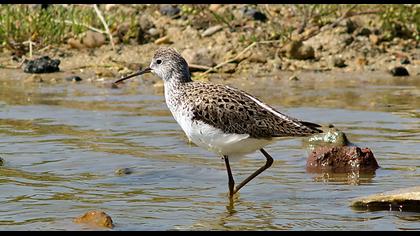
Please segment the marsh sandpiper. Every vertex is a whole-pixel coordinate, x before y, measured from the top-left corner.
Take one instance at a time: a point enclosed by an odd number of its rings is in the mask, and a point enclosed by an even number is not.
[[[118,83],[132,77],[151,72],[161,78],[164,82],[164,92],[166,103],[174,118],[181,127],[189,139],[198,146],[205,148],[223,157],[227,169],[229,194],[231,198],[236,193],[247,183],[272,165],[274,159],[262,148],[281,137],[294,136],[307,136],[317,133],[321,133],[320,125],[304,121],[285,115],[248,93],[229,86],[204,82],[194,81],[191,78],[188,65],[185,59],[174,48],[159,48],[155,53],[149,67],[114,82]],[[266,157],[266,163],[235,187],[235,183],[229,163],[229,158],[245,156],[258,150]]]

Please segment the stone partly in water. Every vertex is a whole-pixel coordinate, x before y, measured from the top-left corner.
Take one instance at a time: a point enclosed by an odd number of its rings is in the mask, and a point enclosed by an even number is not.
[[[0,156],[0,166],[3,166],[4,165],[4,161]]]
[[[60,60],[58,59],[52,59],[48,56],[44,56],[33,60],[29,60],[25,62],[24,71],[26,73],[48,73],[57,72],[61,69],[59,69]]]
[[[129,174],[133,173],[133,170],[130,168],[119,168],[115,170],[115,174],[119,176],[129,175]]]
[[[361,148],[354,146],[330,147],[326,146],[324,147],[319,147],[312,151],[307,160],[307,170],[310,172],[328,171],[335,172],[347,172],[356,170],[366,172],[372,172],[376,170],[379,166],[372,152],[369,148]]]
[[[96,210],[92,210],[87,212],[82,216],[75,218],[74,221],[76,223],[81,223],[102,227],[112,228],[114,227],[113,222],[110,216],[105,213],[106,212]]]
[[[409,76],[409,73],[406,68],[401,66],[399,66],[392,68],[390,71],[390,73],[394,76]]]
[[[399,189],[378,194],[375,194],[364,197],[357,198],[352,200],[351,206],[359,210],[368,210],[372,211],[379,210],[384,210],[411,211],[420,212],[420,186],[414,187]]]
[[[348,172],[359,171],[367,173],[373,173],[379,166],[372,152],[369,148],[360,148],[350,143],[345,134],[341,131],[331,126],[330,129],[325,133],[312,136],[309,140],[309,148],[312,150],[307,160],[307,171],[315,173],[326,172],[343,173]]]

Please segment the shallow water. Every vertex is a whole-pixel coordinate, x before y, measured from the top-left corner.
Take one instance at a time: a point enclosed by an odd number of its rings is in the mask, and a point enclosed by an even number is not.
[[[288,74],[238,80],[214,81],[231,84],[252,93],[281,111],[301,119],[324,124],[331,123],[346,133],[351,141],[362,147],[371,148],[381,168],[373,175],[355,173],[343,174],[312,174],[305,171],[307,151],[303,138],[284,139],[265,148],[275,159],[273,166],[244,187],[232,205],[227,198],[227,176],[223,160],[215,155],[188,143],[185,136],[166,108],[161,89],[153,87],[150,82],[137,81],[128,83],[120,89],[89,82],[73,83],[24,83],[3,74],[0,82],[0,156],[6,161],[0,169],[0,230],[93,230],[101,229],[73,223],[72,219],[92,209],[103,210],[111,216],[115,224],[114,230],[420,230],[420,213],[380,211],[368,212],[355,210],[349,206],[352,198],[404,187],[418,186],[420,174],[420,77],[394,79],[384,74],[301,73],[301,81],[287,81]],[[239,182],[265,162],[261,153],[254,153],[247,158],[231,164],[235,180]],[[121,176],[115,174],[116,168],[133,168],[133,174]]]

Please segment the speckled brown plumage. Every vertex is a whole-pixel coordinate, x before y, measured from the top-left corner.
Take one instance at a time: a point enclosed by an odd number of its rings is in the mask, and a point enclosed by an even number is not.
[[[172,85],[178,87],[176,90],[172,89],[169,95],[171,97],[168,106],[172,105],[192,112],[192,120],[199,120],[222,130],[226,133],[247,134],[254,138],[266,138],[290,136],[307,136],[316,133],[323,132],[318,129],[319,125],[307,122],[300,121],[296,119],[280,113],[283,117],[281,117],[263,107],[249,97],[247,93],[231,87],[218,84],[213,84],[201,82],[190,82],[188,83],[176,83]]]

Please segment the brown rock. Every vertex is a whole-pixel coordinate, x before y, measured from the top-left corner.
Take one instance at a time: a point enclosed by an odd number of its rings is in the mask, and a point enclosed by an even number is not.
[[[284,50],[286,54],[287,57],[291,59],[296,59],[300,60],[313,59],[314,57],[314,50],[312,46],[304,45],[302,41],[294,40],[293,40],[285,46]]]
[[[91,31],[87,31],[86,35],[83,37],[82,41],[83,45],[84,45],[89,48],[94,48],[102,46],[105,42],[105,38],[106,39],[104,35],[100,33]]]
[[[307,170],[310,172],[320,172],[324,171],[339,172],[346,172],[355,170],[368,172],[375,171],[379,166],[372,152],[369,148],[361,148],[354,146],[337,146],[333,147],[329,146],[319,146],[314,149],[310,154],[307,160]]]
[[[81,49],[85,47],[81,42],[79,39],[70,38],[67,42],[70,47],[73,48],[77,49]]]
[[[215,65],[215,63],[210,52],[207,48],[200,48],[198,49],[187,49],[182,52],[182,54],[189,65],[190,64],[200,65],[204,66],[211,67]]]
[[[369,37],[370,40],[372,44],[376,45],[378,44],[380,40],[379,41],[379,36],[374,34],[370,34]]]
[[[113,222],[110,216],[105,213],[106,212],[96,210],[92,210],[87,212],[82,216],[75,218],[74,221],[76,223],[81,223],[88,224],[101,227],[113,228],[114,227]]]

